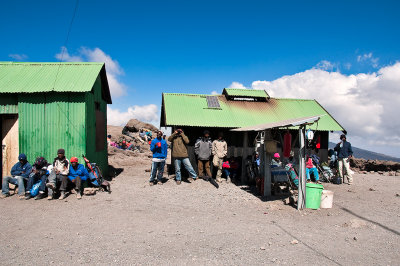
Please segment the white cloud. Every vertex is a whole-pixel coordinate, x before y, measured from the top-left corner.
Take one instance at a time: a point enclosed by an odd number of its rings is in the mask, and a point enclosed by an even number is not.
[[[351,63],[345,63],[344,65],[345,69],[350,70],[350,69],[352,65]]]
[[[373,56],[372,52],[366,54],[360,55],[357,56],[357,62],[363,63],[363,62],[371,64],[375,69],[376,67],[377,69],[378,65],[379,58]]]
[[[119,75],[124,74],[122,69],[117,61],[112,59],[110,55],[105,54],[101,49],[97,48],[93,49],[89,49],[85,47],[83,47],[79,50],[81,54],[87,57],[88,61],[93,62],[105,62],[106,64],[107,72],[109,72],[115,75]]]
[[[11,54],[7,55],[11,58],[12,58],[18,61],[22,61],[27,59],[29,57],[25,54]]]
[[[57,59],[64,62],[80,62],[84,61],[81,55],[73,55],[75,56],[70,55],[66,47],[62,46],[61,49],[60,53],[59,53],[55,55],[56,59]]]
[[[214,90],[214,91],[211,92],[211,95],[219,95],[220,93]]]
[[[126,94],[126,86],[119,80],[120,76],[124,74],[124,72],[117,61],[112,59],[110,55],[108,55],[103,51],[99,48],[90,49],[85,47],[81,47],[76,55],[71,55],[65,47],[62,47],[60,52],[54,56],[59,60],[70,62],[83,62],[81,61],[90,62],[105,62],[107,74],[107,77],[111,93],[113,97],[118,97],[122,96]]]
[[[316,66],[317,70],[318,69],[329,71],[332,71],[334,67],[334,64],[329,61],[325,60],[323,60],[319,62]]]
[[[231,83],[228,87],[228,88],[243,89],[247,89],[243,84],[235,81]]]
[[[351,75],[346,75],[339,72],[331,72],[317,68],[313,68],[293,75],[284,76],[272,81],[259,80],[252,82],[251,89],[264,89],[273,97],[279,97],[313,99],[318,100],[339,122],[349,132],[349,137],[353,139],[359,147],[367,147],[373,150],[379,146],[381,149],[393,154],[399,154],[397,150],[400,145],[400,119],[398,119],[398,107],[400,104],[400,61],[392,65],[381,68],[376,72],[368,74],[362,73]]]
[[[128,108],[127,111],[121,111],[118,109],[114,109],[109,106],[107,108],[107,123],[110,125],[122,126],[126,124],[129,120],[134,118],[146,122],[151,123],[157,127],[159,127],[159,114],[158,107],[154,104],[145,105],[141,106],[135,105]]]

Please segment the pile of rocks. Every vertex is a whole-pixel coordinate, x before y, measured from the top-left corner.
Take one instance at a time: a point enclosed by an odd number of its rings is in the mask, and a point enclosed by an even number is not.
[[[377,173],[382,175],[395,176],[400,176],[400,163],[391,161],[371,160],[360,159],[356,158],[352,158],[350,161],[350,165],[353,170],[359,173],[367,174],[368,173],[372,173],[370,174]]]

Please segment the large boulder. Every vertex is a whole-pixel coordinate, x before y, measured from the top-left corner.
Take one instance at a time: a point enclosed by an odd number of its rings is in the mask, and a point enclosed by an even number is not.
[[[148,129],[152,131],[157,131],[158,129],[158,128],[151,124],[140,121],[136,119],[130,119],[124,128],[131,132],[138,132],[139,130],[143,128]]]

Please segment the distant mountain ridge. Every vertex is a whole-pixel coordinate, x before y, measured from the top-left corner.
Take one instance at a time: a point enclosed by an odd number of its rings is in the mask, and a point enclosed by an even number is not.
[[[355,159],[356,158],[362,158],[368,160],[380,160],[389,161],[400,162],[400,158],[390,156],[374,152],[352,146],[353,151]],[[336,144],[332,142],[329,142],[329,148],[332,149],[336,146]]]

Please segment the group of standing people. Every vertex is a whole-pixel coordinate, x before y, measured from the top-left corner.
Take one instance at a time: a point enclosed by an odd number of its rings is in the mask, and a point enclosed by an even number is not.
[[[218,169],[217,171],[216,178],[217,182],[221,182],[222,178],[224,158],[227,156],[227,144],[223,137],[222,133],[219,134],[217,139],[213,141],[211,140],[209,131],[204,131],[203,136],[198,139],[195,143],[195,154],[197,158],[198,173],[197,174],[190,162],[187,147],[189,140],[182,129],[176,129],[168,139],[172,147],[172,156],[174,160],[176,184],[180,185],[182,180],[181,173],[182,164],[188,172],[190,176],[188,180],[191,181],[196,181],[199,177],[207,180],[207,179],[212,178],[210,162],[212,156],[212,164]],[[168,145],[163,136],[163,132],[159,131],[157,133],[157,138],[151,141],[150,149],[153,153],[152,166],[150,178],[150,185],[154,185],[157,176],[157,184],[162,184],[162,180],[167,154]],[[230,182],[230,177],[227,175],[227,182]]]
[[[182,180],[181,173],[182,164],[190,175],[188,181],[196,181],[199,177],[207,180],[212,177],[211,168],[211,162],[217,170],[216,177],[216,182],[222,182],[222,176],[224,172],[228,182],[231,182],[231,178],[238,169],[238,164],[233,160],[226,160],[228,149],[227,143],[224,139],[222,133],[219,133],[217,139],[212,141],[209,130],[205,130],[202,136],[195,141],[194,150],[197,160],[198,173],[197,174],[190,162],[187,147],[189,143],[189,139],[185,134],[182,129],[176,129],[168,139],[172,147],[172,156],[174,160],[176,178],[176,182],[179,186]],[[153,153],[152,168],[149,183],[154,186],[157,177],[157,184],[162,184],[162,180],[168,148],[168,145],[162,132],[158,130],[156,138],[151,141],[150,149]],[[335,148],[338,154],[338,172],[343,181],[347,178],[347,184],[352,184],[352,178],[349,161],[353,153],[350,143],[346,141],[346,136],[342,134],[341,141]],[[306,162],[306,168],[307,180],[310,180],[311,173],[314,176],[315,182],[319,183],[319,174],[313,159],[309,156]],[[279,153],[275,153],[271,163],[273,167],[282,166]],[[292,151],[285,165],[295,166],[296,164],[293,151]],[[257,162],[259,166],[259,160],[257,155]]]
[[[222,131],[218,135],[218,139],[213,141],[211,140],[209,131],[205,130],[202,137],[198,138],[195,143],[194,149],[197,160],[198,171],[200,176],[205,179],[212,178],[210,163],[211,155],[212,159],[213,166],[217,168],[216,181],[218,182],[222,182],[222,175],[224,167],[224,159],[227,155],[227,142],[223,138]],[[227,178],[227,182],[230,182],[230,178],[228,174]]]

